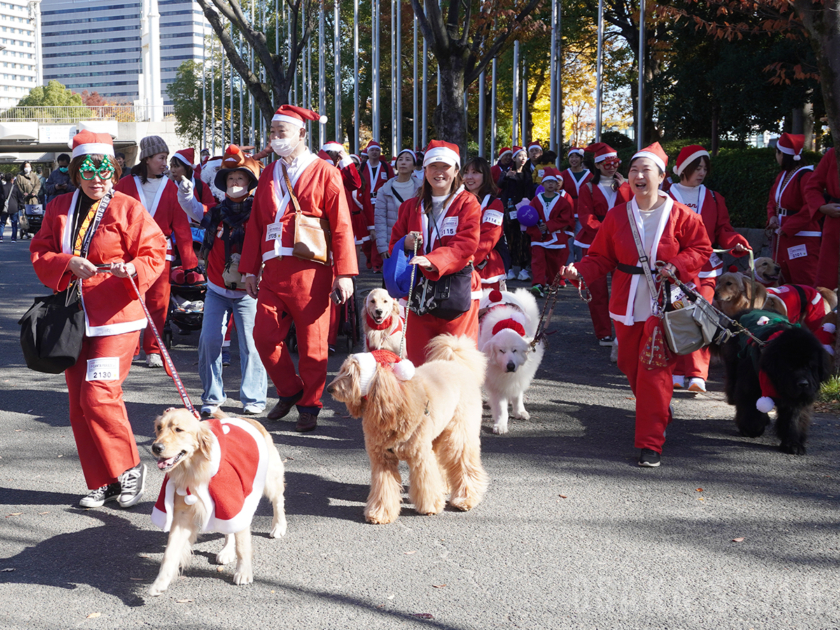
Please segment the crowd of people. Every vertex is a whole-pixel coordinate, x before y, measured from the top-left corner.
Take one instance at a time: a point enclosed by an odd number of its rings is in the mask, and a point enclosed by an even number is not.
[[[279,400],[265,415],[276,422],[297,409],[296,431],[317,430],[329,356],[336,341],[340,307],[352,298],[361,264],[379,274],[398,253],[415,268],[419,283],[452,278],[454,317],[438,317],[419,304],[405,302],[406,355],[417,366],[424,364],[427,342],[444,332],[478,338],[481,291],[506,288],[509,281],[529,282],[536,297],[569,281],[587,291],[595,339],[604,346],[618,345],[618,366],[627,377],[637,401],[635,442],[641,466],[658,466],[668,424],[674,419],[670,402],[674,387],[704,392],[710,360],[706,350],[652,365],[643,361],[652,318],[659,311],[660,285],[674,276],[710,299],[724,264],[715,247],[741,257],[751,245],[732,228],[724,196],[703,186],[713,159],[702,146],[685,146],[668,178],[668,158],[657,142],[634,155],[624,178],[616,151],[602,142],[567,150],[568,168],[558,169],[558,156],[534,142],[526,147],[502,148],[494,165],[480,157],[466,160],[456,145],[435,139],[422,151],[403,149],[389,162],[374,139],[357,157],[338,142],[327,142],[316,155],[307,148],[306,123],[320,118],[309,110],[283,104],[270,122],[270,147],[259,153],[232,144],[216,159],[204,148],[196,165],[192,148],[171,154],[162,137],[143,138],[138,163],[124,176],[125,161],[106,134],[80,132],[45,183],[25,167],[3,192],[18,205],[46,195],[45,218],[29,249],[40,281],[57,291],[79,290],[86,316],[86,334],[81,359],[65,373],[70,394],[70,417],[88,489],[80,504],[91,508],[115,499],[125,508],[135,504],[144,491],[145,475],[122,399],[122,382],[142,350],[148,367],[163,367],[162,348],[150,326],[162,331],[169,310],[171,284],[207,283],[198,349],[202,417],[210,417],[228,402],[223,379],[226,341],[235,328],[241,369],[239,401],[246,416],[265,413],[269,376]],[[803,137],[784,133],[775,149],[780,171],[769,195],[767,228],[773,232],[773,248],[787,281],[836,288],[840,229],[840,184],[833,150],[828,151],[817,168],[801,166]],[[299,359],[296,367],[288,345],[293,325]],[[196,253],[191,227],[203,228],[203,239]],[[152,321],[142,313],[137,296],[143,296]]]

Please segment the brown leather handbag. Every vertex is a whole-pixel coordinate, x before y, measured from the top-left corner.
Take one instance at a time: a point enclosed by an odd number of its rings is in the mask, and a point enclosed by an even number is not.
[[[295,232],[293,250],[293,255],[299,259],[312,261],[322,264],[329,264],[330,258],[330,248],[331,236],[329,223],[327,219],[308,216],[303,214],[284,165],[280,162],[285,182],[295,209]]]

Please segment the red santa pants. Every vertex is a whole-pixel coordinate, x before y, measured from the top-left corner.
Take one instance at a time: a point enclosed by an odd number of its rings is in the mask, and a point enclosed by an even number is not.
[[[816,286],[832,289],[837,289],[838,273],[838,264],[840,260],[840,218],[834,218],[826,216],[824,221],[816,280]]]
[[[543,285],[547,286],[551,284],[567,256],[566,248],[558,249],[551,249],[532,245],[531,250],[531,264],[532,286],[539,285]]]
[[[597,338],[601,339],[612,336],[612,327],[609,312],[609,291],[607,277],[603,277],[590,284],[586,284],[589,290],[592,298],[588,305],[595,333]]]
[[[820,237],[808,237],[779,235],[777,262],[780,266],[785,284],[800,284],[808,286],[815,286],[818,266],[820,259]],[[835,265],[835,284],[836,282],[837,269]],[[791,253],[800,257],[791,258]],[[803,251],[806,255],[800,256]]]
[[[615,321],[616,337],[618,341],[618,367],[627,377],[636,400],[635,447],[651,449],[660,453],[665,440],[664,431],[672,419],[669,409],[673,391],[672,376],[674,365],[674,360],[667,367],[650,369],[642,363],[640,358],[647,340],[644,323],[637,323],[629,327]]]
[[[170,270],[171,262],[167,261],[163,272],[145,294],[144,299],[155,326],[160,334],[162,334],[170,299]],[[146,355],[161,353],[160,347],[150,325],[147,326],[143,335],[142,349]]]
[[[408,310],[406,345],[407,358],[417,367],[426,362],[426,345],[435,337],[442,334],[466,335],[472,338],[477,344],[478,338],[478,320],[479,300],[472,300],[472,305],[469,311],[454,320],[450,321],[428,315],[419,316]]]
[[[684,376],[688,378],[701,378],[705,381],[708,377],[710,358],[710,351],[708,346],[687,355],[677,355],[674,374]],[[711,303],[714,297],[716,278],[701,278],[698,291],[705,299]]]
[[[254,330],[254,341],[264,366],[275,386],[279,397],[287,399],[304,392],[296,406],[316,411],[322,407],[321,396],[326,383],[328,355],[328,339],[330,323],[329,295],[333,280],[332,267],[289,257],[270,259],[264,269],[260,284]],[[295,322],[298,345],[299,377],[285,341],[292,322]]]
[[[69,393],[70,421],[87,487],[93,489],[115,482],[120,474],[140,463],[137,447],[122,396],[122,384],[129,372],[135,348],[139,339],[139,331],[102,337],[86,337],[83,342],[81,352],[76,364],[64,372]],[[119,362],[119,372],[114,380],[86,380],[88,361],[100,358],[117,358]]]
[[[366,268],[369,269],[381,270],[383,263],[382,257],[378,251],[374,238],[372,237],[368,240],[363,242],[362,249],[366,259]]]

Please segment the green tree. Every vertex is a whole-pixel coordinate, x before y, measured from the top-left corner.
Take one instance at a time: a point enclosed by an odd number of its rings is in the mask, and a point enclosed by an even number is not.
[[[73,121],[92,118],[94,114],[91,110],[85,107],[81,95],[73,93],[57,80],[50,80],[48,85],[36,87],[13,108],[3,115],[3,119],[24,120],[37,120],[46,122]],[[34,110],[24,108],[39,108]]]

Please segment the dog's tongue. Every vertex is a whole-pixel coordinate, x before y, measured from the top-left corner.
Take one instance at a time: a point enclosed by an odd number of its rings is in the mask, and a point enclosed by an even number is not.
[[[159,460],[157,463],[158,467],[160,470],[164,470],[169,467],[171,467],[175,459],[175,457],[174,457],[163,460]]]

